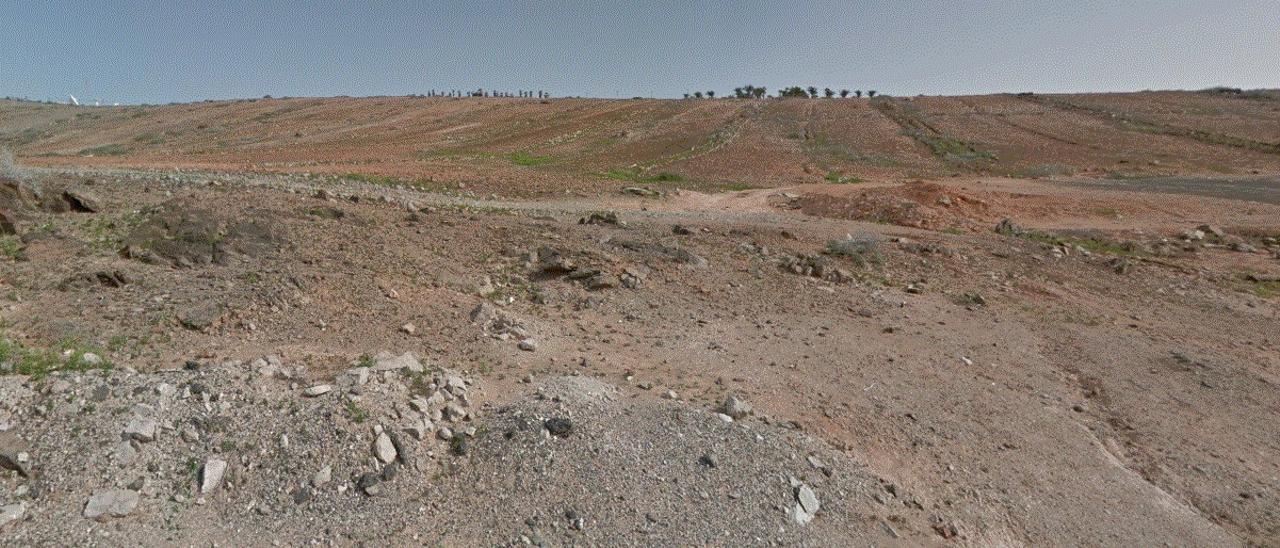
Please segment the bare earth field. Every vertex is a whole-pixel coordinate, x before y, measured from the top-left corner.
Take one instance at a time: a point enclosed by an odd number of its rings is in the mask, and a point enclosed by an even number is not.
[[[143,107],[87,108],[0,101],[0,142],[12,152],[0,182],[0,536],[14,545],[251,544],[538,545],[1278,545],[1280,532],[1280,96],[1146,91],[1136,94],[800,100],[267,99]]]

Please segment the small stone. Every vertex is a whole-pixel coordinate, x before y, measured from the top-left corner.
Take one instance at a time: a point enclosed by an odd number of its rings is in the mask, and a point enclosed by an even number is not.
[[[25,513],[25,504],[21,503],[0,506],[0,530],[3,530],[7,525],[21,520]]]
[[[397,453],[396,449],[391,439],[386,432],[382,432],[376,439],[374,448],[375,454],[379,460],[385,464],[391,463],[396,459]]]
[[[752,407],[743,399],[735,395],[730,395],[721,406],[721,412],[736,420],[742,419],[752,412]]]
[[[83,364],[90,366],[96,366],[101,365],[103,361],[101,357],[94,353],[90,352],[86,352],[82,354],[80,359]]]
[[[297,504],[303,504],[309,501],[312,497],[312,491],[310,486],[304,485],[293,492],[293,501]]]
[[[332,466],[327,465],[315,473],[311,479],[311,485],[318,488],[329,483],[332,479]]]
[[[454,435],[452,431],[449,427],[445,426],[441,426],[437,431],[437,436],[439,439],[447,441],[452,439]]]
[[[518,344],[518,349],[525,351],[529,351],[531,352],[536,350],[538,346],[536,340],[532,339],[523,339]]]
[[[314,385],[309,387],[304,390],[303,395],[307,397],[317,397],[328,393],[332,390],[332,386],[327,384],[320,384],[318,385]]]
[[[91,519],[100,519],[110,517],[124,517],[135,510],[139,502],[139,496],[137,492],[125,489],[108,489],[95,492],[87,502],[83,512],[85,517]]]
[[[155,419],[144,417],[136,417],[129,422],[124,431],[125,438],[133,439],[143,443],[150,442],[155,440],[158,427],[158,423]]]
[[[226,461],[219,459],[208,459],[201,471],[201,483],[200,492],[207,495],[217,489],[220,485],[226,472],[228,465]]]
[[[406,369],[412,372],[423,372],[424,368],[415,355],[411,352],[407,352],[398,356],[392,356],[388,354],[380,354],[376,359],[376,363],[373,370],[379,372]]]
[[[400,327],[400,331],[408,335],[414,335],[416,332],[416,326],[412,323],[406,323]]]
[[[551,435],[559,437],[565,437],[569,435],[573,429],[573,425],[570,419],[561,417],[549,418],[544,422],[544,426]]]
[[[381,481],[380,475],[370,472],[362,475],[357,482],[357,489],[361,492],[368,496],[375,496],[380,493],[380,489],[377,484]]]
[[[811,515],[816,514],[819,509],[820,505],[818,498],[812,489],[806,485],[803,484],[796,488],[796,496],[798,501],[805,512]]]
[[[400,468],[400,464],[397,462],[390,462],[383,469],[380,477],[383,482],[388,482],[393,480],[398,475]]]
[[[673,390],[667,390],[664,395],[665,399],[675,400],[679,398],[679,396],[677,392]]]
[[[451,403],[445,406],[445,416],[448,420],[457,421],[466,419],[468,412],[457,404]]]

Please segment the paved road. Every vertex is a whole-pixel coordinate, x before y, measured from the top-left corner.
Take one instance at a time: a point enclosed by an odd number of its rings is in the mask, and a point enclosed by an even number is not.
[[[1130,191],[1197,195],[1201,196],[1252,201],[1280,205],[1280,175],[1243,178],[1166,177],[1133,179],[1093,179],[1068,181],[1066,184],[1094,189],[1106,189]]]

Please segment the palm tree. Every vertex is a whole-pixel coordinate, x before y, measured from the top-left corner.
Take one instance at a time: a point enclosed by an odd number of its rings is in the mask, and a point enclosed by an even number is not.
[[[826,98],[832,98],[835,94],[835,92],[830,88],[825,88],[824,90],[824,94]]]

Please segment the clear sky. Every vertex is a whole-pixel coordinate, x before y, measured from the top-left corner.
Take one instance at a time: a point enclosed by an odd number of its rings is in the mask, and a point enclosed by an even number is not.
[[[775,89],[787,85],[877,90],[894,95],[1166,89],[1196,89],[1220,84],[1241,87],[1280,87],[1280,0],[1075,0],[693,1],[530,0],[505,2],[478,0],[421,2],[387,1],[121,1],[0,0],[0,95],[62,100],[68,93],[105,102],[150,103],[261,96],[405,95],[436,89],[544,89],[557,95],[677,97],[688,91],[713,89],[723,94],[746,82]]]

